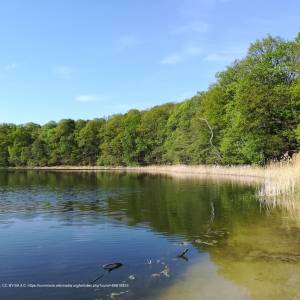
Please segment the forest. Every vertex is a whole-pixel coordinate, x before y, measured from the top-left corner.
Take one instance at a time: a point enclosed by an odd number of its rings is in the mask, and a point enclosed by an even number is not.
[[[161,164],[214,164],[229,165],[248,164],[263,165],[272,160],[279,160],[286,153],[292,154],[300,151],[300,32],[294,40],[287,40],[277,37],[268,36],[251,44],[245,57],[235,61],[224,70],[216,74],[216,82],[209,86],[208,90],[199,92],[191,98],[179,103],[168,103],[141,111],[133,109],[124,114],[117,114],[109,117],[90,120],[80,120],[64,119],[58,122],[50,122],[42,126],[34,123],[20,125],[1,123],[0,128],[0,167],[45,166],[72,165],[85,166],[90,165],[117,166],[131,166]]]

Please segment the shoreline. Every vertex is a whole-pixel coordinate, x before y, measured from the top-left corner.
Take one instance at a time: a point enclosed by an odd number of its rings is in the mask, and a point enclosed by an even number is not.
[[[241,177],[258,178],[262,179],[265,178],[264,173],[266,169],[265,167],[254,167],[249,165],[239,166],[231,166],[209,165],[162,165],[140,166],[71,166],[66,165],[62,166],[56,166],[34,167],[14,167],[0,168],[0,169],[5,170],[26,170],[49,171],[110,171],[129,172],[140,173],[163,174],[175,175],[176,174],[210,176],[226,176],[233,177],[237,176]]]
[[[300,154],[293,156],[293,159],[271,163],[265,166],[253,166],[249,165],[233,166],[209,165],[162,165],[138,166],[71,166],[67,165],[57,166],[35,167],[15,167],[1,168],[7,170],[50,171],[83,172],[99,172],[103,171],[112,172],[127,172],[141,174],[164,175],[179,179],[202,179],[227,180],[245,183],[256,184],[260,185],[259,193],[261,197],[276,197],[282,195],[298,194],[300,187]]]

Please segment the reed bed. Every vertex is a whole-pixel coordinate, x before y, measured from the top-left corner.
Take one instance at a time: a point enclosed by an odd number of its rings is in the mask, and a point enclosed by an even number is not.
[[[139,173],[160,174],[164,174],[179,178],[208,178],[233,180],[252,183],[254,182],[259,184],[260,188],[258,193],[260,197],[265,197],[276,198],[280,196],[298,195],[300,186],[300,152],[291,159],[270,163],[264,167],[246,165],[248,166],[231,166],[209,165],[199,165],[195,166],[183,165],[157,165],[141,167],[115,167],[93,166],[63,166],[30,168],[30,169],[47,170],[89,171],[101,171],[105,170],[110,171],[122,171]]]
[[[267,197],[276,198],[280,196],[284,196],[297,195],[300,191],[300,154],[296,154],[292,159],[269,163],[266,167],[252,166],[184,166],[180,165],[174,166],[153,166],[142,168],[152,173],[184,174],[191,175],[200,175],[218,177],[228,177],[235,180],[239,179],[243,181],[247,181],[260,183],[259,194],[260,197]]]
[[[265,168],[264,184],[261,190],[260,196],[268,196],[272,197],[276,196],[285,195],[295,194],[299,192],[300,178],[300,154],[296,154],[292,159],[271,163]]]
[[[142,168],[142,172],[146,171],[150,173],[161,174],[168,174],[176,178],[203,178],[208,179],[212,178],[215,180],[240,182],[246,184],[256,185],[259,202],[271,211],[275,208],[279,208],[289,220],[292,219],[300,226],[300,153],[290,159],[269,163],[266,167],[250,166],[164,166],[153,166]]]
[[[180,180],[184,179],[224,181],[237,182],[249,185],[255,185],[257,189],[257,193],[260,203],[271,210],[278,207],[282,210],[286,212],[287,216],[292,217],[300,224],[300,152],[291,159],[270,163],[264,167],[254,166],[231,166],[209,165],[187,166],[189,165],[157,165],[142,167],[116,167],[94,166],[65,166],[43,167],[33,167],[24,169],[29,169],[74,172],[74,171],[87,172],[107,171],[140,173],[165,175]]]

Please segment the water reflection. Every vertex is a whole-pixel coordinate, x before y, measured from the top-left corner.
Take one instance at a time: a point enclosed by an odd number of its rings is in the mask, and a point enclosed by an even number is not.
[[[174,180],[165,176],[117,173],[21,171],[0,171],[0,236],[3,246],[0,252],[0,261],[3,269],[0,273],[0,280],[26,280],[87,282],[99,276],[100,265],[115,260],[125,262],[124,267],[103,279],[131,283],[128,292],[118,295],[123,299],[153,298],[164,299],[182,299],[182,294],[188,299],[206,299],[278,299],[296,299],[300,291],[300,231],[295,218],[290,218],[280,209],[260,203],[255,196],[255,187],[228,182],[219,182],[208,180]],[[110,297],[115,290],[95,290],[75,292],[78,298],[89,299]],[[42,298],[61,297],[75,295],[70,291],[47,291]],[[190,249],[188,253],[189,261],[176,258],[186,248]],[[29,299],[40,296],[37,291],[25,291],[24,295]],[[10,291],[12,297],[19,296],[18,292]],[[163,276],[166,267],[171,276]],[[47,274],[37,275],[43,269]]]

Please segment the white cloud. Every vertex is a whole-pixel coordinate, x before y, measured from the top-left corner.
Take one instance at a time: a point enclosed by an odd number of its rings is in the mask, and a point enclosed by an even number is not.
[[[96,101],[100,100],[100,97],[96,95],[88,94],[82,94],[84,95],[79,95],[75,97],[75,101],[78,102],[96,102]]]
[[[7,71],[11,71],[17,68],[18,66],[19,65],[15,62],[12,62],[10,63],[6,65],[5,64],[4,70]]]
[[[205,22],[192,22],[194,23],[190,23],[179,26],[175,28],[173,32],[178,34],[183,33],[204,33],[208,32],[209,28],[209,24]]]
[[[176,53],[172,53],[166,56],[161,60],[161,64],[168,65],[173,65],[177,64],[182,61],[182,56]]]
[[[76,70],[66,65],[58,65],[53,68],[53,73],[59,77],[62,78],[67,79],[71,78],[71,77],[75,72],[76,74]]]

